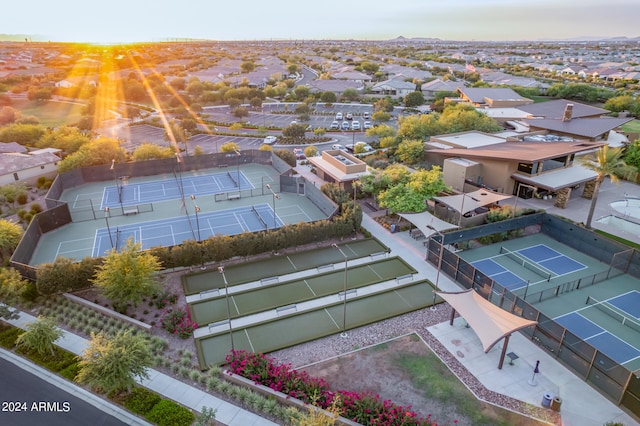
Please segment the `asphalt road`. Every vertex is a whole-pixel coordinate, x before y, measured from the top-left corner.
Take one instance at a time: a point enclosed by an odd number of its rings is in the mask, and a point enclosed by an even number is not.
[[[127,424],[107,414],[90,404],[77,397],[70,394],[5,360],[0,359],[0,420],[0,425],[7,426],[35,426],[39,425],[56,426],[118,426]]]

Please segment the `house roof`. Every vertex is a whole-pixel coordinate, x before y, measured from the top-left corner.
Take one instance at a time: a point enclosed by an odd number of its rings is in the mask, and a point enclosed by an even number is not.
[[[455,92],[459,87],[464,87],[464,83],[455,81],[444,81],[440,79],[436,79],[429,82],[425,83],[421,86],[421,90],[424,91],[434,92],[443,91]]]
[[[60,161],[60,158],[53,154],[48,152],[36,155],[17,153],[0,153],[0,174],[2,175],[21,171],[27,169],[53,163]]]
[[[552,191],[556,191],[563,188],[573,187],[584,182],[590,181],[597,178],[597,173],[575,163],[572,167],[565,168],[561,168],[537,175],[527,175],[520,173],[513,173],[512,178],[521,182]]]
[[[27,148],[21,145],[16,142],[7,142],[9,143],[0,142],[0,153],[22,153],[27,152]]]
[[[486,189],[480,189],[475,191],[467,193],[453,195],[449,196],[433,197],[433,199],[452,208],[454,210],[463,214],[467,213],[481,207],[498,202],[505,199],[512,198],[512,196],[499,193]]]
[[[505,138],[477,131],[468,131],[464,132],[441,135],[435,135],[430,137],[430,143],[439,142],[454,147],[462,147],[466,149],[478,148],[484,146],[497,144],[506,142]]]
[[[462,87],[457,90],[460,93],[471,102],[479,104],[486,103],[489,101],[514,101],[531,102],[531,100],[523,97],[510,88],[472,88]]]
[[[398,89],[411,90],[415,90],[416,84],[411,82],[407,82],[400,78],[396,78],[388,80],[375,84],[371,90],[383,89],[381,90],[386,90],[387,88]]]
[[[474,158],[490,158],[506,160],[530,162],[545,160],[598,148],[606,144],[602,142],[573,141],[571,142],[508,142],[495,144],[473,149],[450,149],[436,150],[441,154],[448,156]]]
[[[633,118],[576,118],[566,121],[555,119],[523,119],[523,121],[531,127],[574,135],[579,137],[596,138],[614,129],[619,127],[628,122],[633,120]]]
[[[573,104],[572,118],[592,117],[604,115],[609,113],[609,111],[601,108],[594,107],[576,102],[563,99],[559,99],[546,102],[535,103],[530,105],[518,106],[517,108],[528,113],[532,116],[536,117],[540,117],[548,119],[562,119],[567,104]]]
[[[504,310],[488,301],[471,289],[460,292],[435,292],[441,297],[464,318],[477,335],[481,342],[485,353],[489,352],[491,348],[503,338],[519,330],[527,327],[536,325],[537,321],[528,320]]]

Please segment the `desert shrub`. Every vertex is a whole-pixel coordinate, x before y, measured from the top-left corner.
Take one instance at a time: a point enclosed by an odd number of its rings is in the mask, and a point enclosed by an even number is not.
[[[161,426],[190,426],[195,420],[195,416],[192,411],[172,401],[166,400],[161,400],[146,414],[146,419]]]
[[[161,397],[157,394],[147,389],[140,387],[135,387],[131,393],[126,398],[123,405],[129,410],[137,414],[144,415],[151,411],[154,406],[161,401]]]

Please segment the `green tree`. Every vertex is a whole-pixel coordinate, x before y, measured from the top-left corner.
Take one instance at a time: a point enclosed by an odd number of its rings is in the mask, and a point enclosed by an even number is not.
[[[125,152],[120,146],[119,142],[115,139],[109,138],[99,138],[92,141],[88,144],[83,145],[78,151],[65,157],[58,165],[58,171],[61,173],[81,167],[104,164],[110,164],[114,158],[118,162],[123,162],[126,158]]]
[[[374,112],[382,111],[385,112],[392,112],[394,108],[393,104],[390,99],[391,98],[383,98],[381,99],[380,99],[374,103]]]
[[[41,148],[47,148],[49,147],[61,149],[67,154],[73,153],[79,150],[84,145],[90,143],[91,139],[87,133],[75,127],[67,126],[62,126],[55,129],[48,130],[40,139],[36,144],[36,147]]]
[[[132,156],[133,161],[142,161],[154,159],[169,158],[173,157],[175,153],[172,147],[162,147],[152,143],[145,143],[138,146],[133,153]]]
[[[631,166],[636,168],[636,171],[640,173],[640,138],[634,142],[626,146],[624,152],[624,160],[627,165]]]
[[[281,150],[276,150],[274,153],[291,167],[296,167],[297,163],[296,158],[292,151],[287,150],[283,149],[279,149]]]
[[[4,219],[0,219],[0,259],[4,259],[7,256],[11,256],[21,239],[23,232],[23,228],[17,223]]]
[[[7,267],[8,268],[0,268],[0,301],[6,304],[11,305],[18,304],[24,296],[28,290],[29,282],[23,279],[19,272],[15,269]]]
[[[337,98],[334,92],[323,92],[320,98],[321,101],[327,104],[331,104],[336,102]]]
[[[293,139],[304,138],[306,127],[300,124],[292,124],[284,128],[282,132],[283,136],[293,138]]]
[[[21,182],[18,182],[0,186],[0,200],[10,203],[15,203],[18,199],[23,197],[27,195],[26,183]],[[2,249],[1,244],[0,249]]]
[[[9,125],[0,129],[0,142],[16,142],[24,146],[34,146],[44,134],[46,130],[44,126],[40,125],[14,123],[16,124]]]
[[[227,153],[235,153],[240,151],[240,148],[238,144],[234,142],[228,142],[220,146],[220,152]]]
[[[0,126],[4,126],[4,125],[16,122],[20,118],[21,112],[9,106],[5,106],[0,109]]]
[[[416,107],[424,104],[425,102],[424,96],[421,92],[415,91],[408,94],[404,97],[404,103],[406,107]]]
[[[417,140],[403,140],[397,147],[395,152],[399,160],[407,164],[415,164],[419,163],[423,160],[424,154],[424,142]]]
[[[153,366],[152,355],[147,341],[143,335],[134,335],[129,329],[119,331],[114,337],[108,337],[102,332],[96,334],[92,333],[89,345],[79,358],[79,372],[75,379],[79,383],[89,386],[107,394],[127,390],[129,393],[136,382],[136,378],[145,379],[149,377],[147,369]]]
[[[254,70],[256,66],[254,62],[250,61],[245,61],[241,63],[241,69],[242,73],[246,73],[250,72]]]
[[[171,120],[168,124],[168,126],[165,130],[164,135],[164,140],[169,142],[178,144],[182,143],[186,149],[186,143],[188,139],[187,133],[179,123],[175,120]],[[177,150],[179,150],[178,146],[173,147]]]
[[[342,99],[350,101],[354,101],[358,99],[359,99],[359,95],[356,89],[352,88],[348,88],[343,91],[343,92],[341,96]]]
[[[127,303],[131,303],[135,306],[140,303],[143,297],[149,297],[161,291],[161,283],[156,280],[155,273],[161,269],[161,265],[157,258],[148,252],[140,251],[141,245],[129,239],[126,245],[119,251],[111,250],[102,264],[98,267],[94,278],[92,282],[99,287],[103,294],[112,301],[115,308],[120,312],[126,312]]]
[[[388,136],[395,137],[397,134],[397,130],[391,126],[385,125],[381,125],[370,128],[365,132],[366,136],[370,138],[376,138],[380,140],[385,137],[390,137]]]
[[[626,164],[622,158],[623,152],[621,148],[611,148],[606,145],[599,149],[593,154],[581,159],[582,165],[598,174],[597,175],[591,198],[591,202],[586,223],[586,228],[591,228],[591,224],[593,217],[600,187],[605,177],[609,177],[613,183],[619,183],[620,179],[630,176],[635,171]]]
[[[387,190],[381,192],[378,197],[380,205],[388,209],[393,212],[419,212],[426,209],[426,201],[444,189],[445,187],[440,168],[436,166],[429,170],[422,169],[410,174],[409,180],[404,184],[401,183],[390,186]]]
[[[398,134],[404,139],[420,140],[424,141],[430,136],[442,133],[441,130],[442,128],[438,120],[438,115],[433,113],[431,114],[421,114],[408,116],[399,118],[399,123]]]
[[[307,157],[313,157],[317,155],[318,153],[318,149],[316,146],[312,145],[308,146],[304,149],[304,155]]]
[[[304,86],[300,85],[295,88],[295,95],[297,99],[301,101],[308,97],[310,93],[310,89],[306,86]]]
[[[377,111],[372,114],[372,120],[376,121],[377,122],[387,122],[391,119],[391,115],[388,113],[384,111]]]
[[[250,116],[248,111],[245,107],[240,106],[233,109],[232,114],[237,118],[241,118]]]
[[[612,97],[605,102],[604,108],[610,111],[615,112],[621,112],[626,110],[630,110],[633,104],[634,100],[632,96],[628,95],[622,95],[620,96]]]
[[[63,335],[63,331],[55,324],[53,320],[44,316],[38,316],[36,322],[30,322],[25,325],[26,331],[18,336],[16,343],[17,347],[30,351],[36,351],[39,355],[44,356],[48,353],[55,356],[54,349],[54,342]]]

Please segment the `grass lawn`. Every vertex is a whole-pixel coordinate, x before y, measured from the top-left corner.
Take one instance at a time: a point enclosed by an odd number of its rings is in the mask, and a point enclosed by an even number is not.
[[[44,126],[51,127],[57,127],[61,125],[76,123],[82,116],[83,105],[71,103],[52,101],[40,102],[24,100],[14,100],[11,106],[15,109],[20,111],[23,116],[27,116],[32,115],[37,117]]]
[[[623,125],[622,130],[626,132],[639,132],[640,134],[640,120],[636,119]]]

